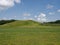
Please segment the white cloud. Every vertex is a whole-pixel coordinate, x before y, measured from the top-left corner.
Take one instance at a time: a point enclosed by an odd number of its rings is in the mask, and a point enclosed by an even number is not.
[[[46,15],[47,14],[41,13],[40,13],[38,17],[45,17]]]
[[[21,0],[15,0],[16,3],[21,3]]]
[[[58,9],[57,12],[60,12],[60,9]]]
[[[45,7],[48,9],[52,9],[54,6],[49,4]]]
[[[37,18],[38,21],[41,22],[46,22],[46,14],[44,13],[40,13]]]
[[[37,18],[38,21],[40,21],[40,18]]]
[[[4,9],[12,7],[16,4],[14,3],[21,3],[21,0],[0,0],[0,9]]]

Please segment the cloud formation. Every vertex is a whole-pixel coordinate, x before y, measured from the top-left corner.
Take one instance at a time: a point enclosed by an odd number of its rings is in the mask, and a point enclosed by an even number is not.
[[[16,4],[14,3],[21,3],[21,0],[0,0],[0,9],[4,9],[12,7]]]
[[[40,13],[37,18],[38,21],[41,22],[46,22],[46,14],[42,13]]]

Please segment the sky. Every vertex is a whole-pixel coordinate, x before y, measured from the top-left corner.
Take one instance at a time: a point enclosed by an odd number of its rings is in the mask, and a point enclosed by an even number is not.
[[[4,19],[4,20],[8,19],[8,20],[12,19],[21,20],[35,20],[41,22],[51,21],[60,20],[60,0],[0,0],[0,20]]]

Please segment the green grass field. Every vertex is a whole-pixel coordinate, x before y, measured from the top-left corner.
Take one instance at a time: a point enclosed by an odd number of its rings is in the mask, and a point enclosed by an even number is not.
[[[0,45],[60,45],[60,26],[18,26],[14,27],[3,25],[4,26],[0,26]],[[15,26],[15,25],[14,24],[14,26]]]

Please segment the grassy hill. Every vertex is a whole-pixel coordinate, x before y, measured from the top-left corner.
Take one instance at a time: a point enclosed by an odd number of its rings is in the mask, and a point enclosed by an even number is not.
[[[48,24],[47,26],[43,24],[42,26],[41,23],[36,22],[31,20],[18,20],[16,21],[3,24],[5,25],[0,25],[0,45],[60,45],[60,26],[51,26]]]
[[[31,26],[29,27],[34,26],[39,26],[40,24],[41,23],[31,20],[16,20],[16,21],[4,24],[5,25],[0,25],[2,27],[13,27],[24,26]]]
[[[60,26],[59,20],[54,22],[50,22],[42,23],[36,21],[30,20],[4,20],[0,21],[1,26],[0,24],[1,29],[2,28],[9,28],[22,27],[42,27],[43,26],[44,27],[49,26],[47,27],[56,26]],[[56,24],[56,22],[57,22],[57,23]]]

